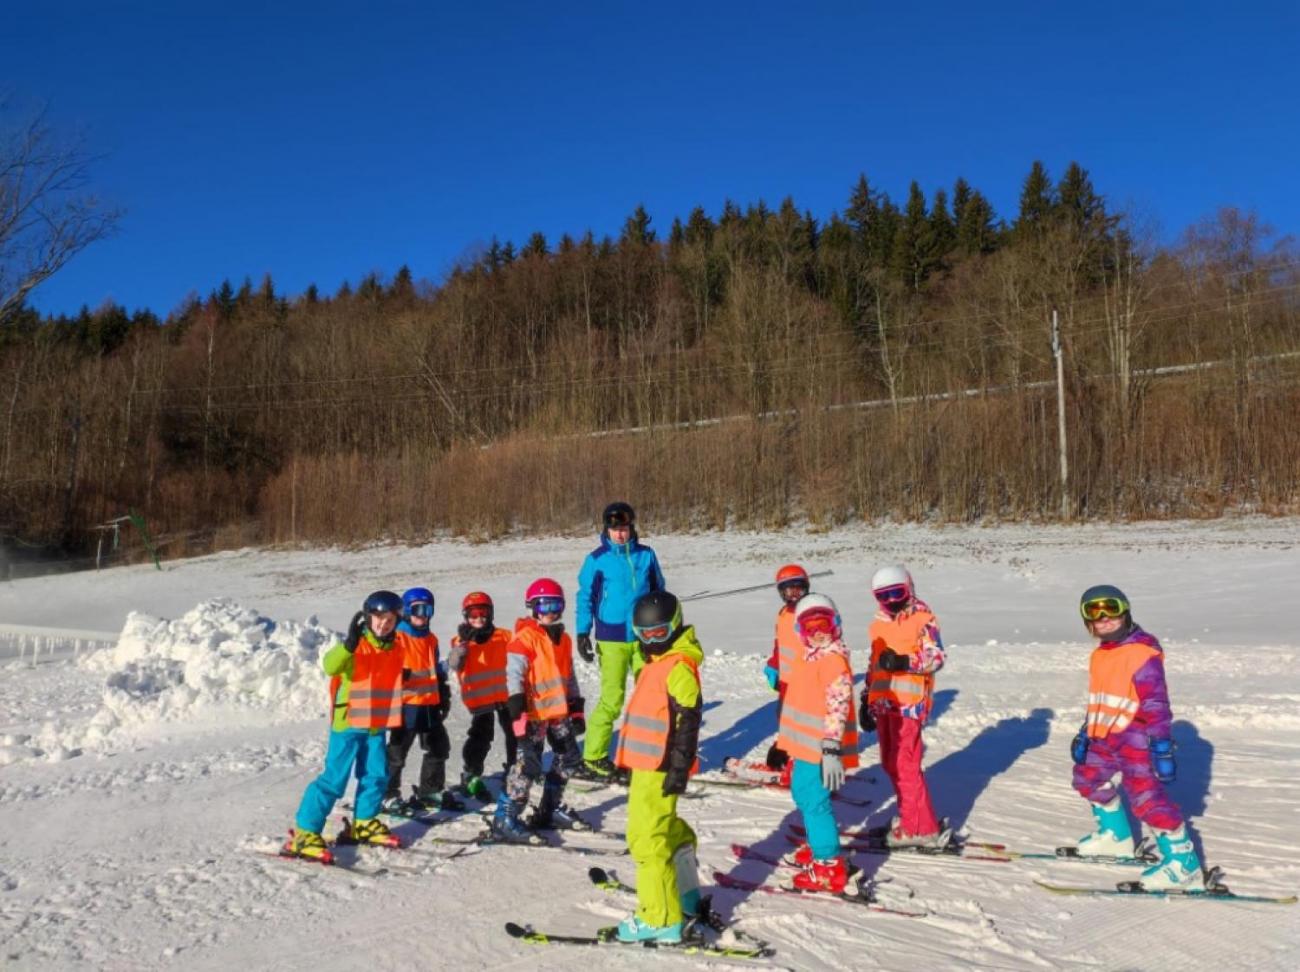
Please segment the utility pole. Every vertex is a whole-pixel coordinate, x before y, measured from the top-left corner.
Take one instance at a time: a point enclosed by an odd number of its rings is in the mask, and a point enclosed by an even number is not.
[[[1062,520],[1069,520],[1071,512],[1071,506],[1068,484],[1067,437],[1065,411],[1065,398],[1063,366],[1063,353],[1059,330],[1058,311],[1054,308],[1052,314],[1051,345],[1056,364],[1058,428],[1060,475],[1060,511]]]

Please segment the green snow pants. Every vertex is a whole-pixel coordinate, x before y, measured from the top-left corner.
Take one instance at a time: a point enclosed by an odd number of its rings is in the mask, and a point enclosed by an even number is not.
[[[629,851],[636,863],[637,914],[645,924],[660,928],[683,921],[683,910],[675,856],[684,847],[694,848],[698,840],[690,826],[676,814],[678,795],[664,796],[662,790],[665,774],[658,771],[634,770],[631,775],[628,798],[627,837]],[[694,891],[698,900],[698,878],[693,874],[686,874],[682,879],[694,885],[687,891]],[[694,862],[693,849],[689,859]]]
[[[614,725],[621,715],[624,704],[627,677],[630,669],[634,677],[638,674],[644,663],[636,642],[597,641],[601,683],[599,700],[585,722],[584,760],[592,762],[611,757],[610,748]]]

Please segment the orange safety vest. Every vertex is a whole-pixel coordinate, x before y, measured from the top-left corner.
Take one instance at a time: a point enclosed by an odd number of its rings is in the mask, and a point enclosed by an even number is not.
[[[462,642],[465,652],[463,666],[459,673],[459,679],[463,704],[471,714],[479,714],[507,701],[506,655],[511,636],[509,631],[495,627],[492,634],[486,643]]]
[[[362,639],[353,656],[353,668],[347,705],[347,720],[350,727],[369,730],[400,727],[402,723],[401,697],[404,654],[395,646],[386,650],[376,647],[367,639]],[[335,675],[330,682],[331,704],[335,704],[342,678]]]
[[[677,663],[686,664],[699,685],[698,665],[680,653],[669,653],[643,666],[635,684],[632,696],[627,706],[615,760],[619,767],[636,770],[662,770],[667,757],[670,732],[670,705],[667,681]],[[687,775],[693,775],[699,771],[698,754]]]
[[[509,647],[509,652],[523,654],[529,658],[526,692],[528,718],[534,722],[566,717],[568,713],[567,684],[572,675],[572,646],[570,637],[566,632],[558,645],[553,644],[547,632],[532,618],[522,618],[516,623],[515,636]]]
[[[403,666],[408,672],[402,687],[402,701],[403,705],[434,706],[440,703],[440,689],[437,670],[438,654],[438,639],[432,632],[420,637],[399,629],[395,636],[396,648],[403,655]]]
[[[814,661],[802,661],[793,671],[782,706],[777,745],[793,758],[816,764],[822,759],[821,747],[824,739],[826,711],[826,691],[830,684],[843,674],[852,678],[851,665],[842,655],[828,652]],[[844,767],[849,768],[859,766],[856,710],[850,693],[848,714],[839,743]]]
[[[922,633],[926,625],[935,622],[932,612],[918,608],[903,616],[885,620],[877,618],[870,625],[871,658],[869,672],[868,705],[882,699],[892,702],[900,709],[923,703],[923,712],[930,711],[934,677],[932,673],[888,672],[878,669],[878,658],[888,648],[898,654],[911,656],[919,653],[922,645]]]
[[[1102,738],[1114,732],[1121,732],[1130,725],[1138,712],[1139,701],[1133,677],[1150,658],[1161,653],[1158,649],[1140,642],[1131,642],[1111,648],[1097,648],[1092,652],[1089,671],[1089,691],[1086,719],[1087,734],[1091,738]]]
[[[775,629],[775,640],[778,653],[778,681],[789,683],[791,669],[802,659],[803,645],[797,633],[795,625],[795,609],[787,605],[782,607],[778,614]]]

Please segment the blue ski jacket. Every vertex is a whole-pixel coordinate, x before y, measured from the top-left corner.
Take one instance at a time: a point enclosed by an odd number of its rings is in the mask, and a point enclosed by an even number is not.
[[[603,531],[600,546],[585,557],[578,579],[579,588],[576,606],[576,634],[587,634],[594,624],[594,638],[598,641],[627,642],[636,640],[631,628],[631,613],[636,600],[645,593],[667,589],[656,554],[650,547],[642,545],[634,532],[626,545],[614,545]]]

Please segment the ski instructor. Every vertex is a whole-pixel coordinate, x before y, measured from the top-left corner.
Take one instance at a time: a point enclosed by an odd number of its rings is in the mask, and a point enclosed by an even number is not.
[[[586,557],[579,575],[576,614],[576,645],[578,654],[588,663],[600,658],[600,696],[587,722],[583,763],[575,775],[582,778],[608,781],[620,774],[610,758],[610,746],[614,723],[622,711],[629,668],[635,674],[642,666],[632,625],[633,604],[644,594],[665,590],[665,582],[655,551],[639,542],[635,526],[635,512],[628,503],[620,501],[609,504],[602,514],[601,545]],[[594,623],[595,647],[590,633]]]

